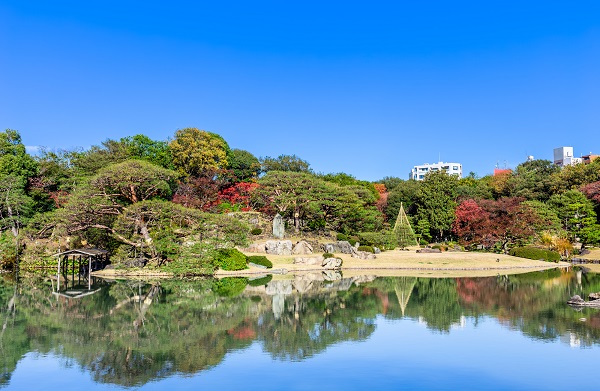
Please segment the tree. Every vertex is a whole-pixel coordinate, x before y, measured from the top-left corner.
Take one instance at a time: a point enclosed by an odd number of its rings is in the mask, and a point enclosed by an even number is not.
[[[436,171],[427,173],[420,186],[417,203],[418,207],[417,213],[419,218],[428,220],[433,236],[438,240],[444,239],[444,234],[450,230],[455,217],[454,213],[456,205],[456,189],[458,182],[458,178],[452,175],[449,175],[442,171]]]
[[[597,221],[597,216],[594,210],[594,206],[590,200],[581,192],[577,190],[570,190],[560,194],[554,195],[549,199],[549,204],[556,212],[565,230],[570,234],[573,241],[579,239],[582,244],[582,248],[589,244],[594,244],[600,242],[600,226]]]
[[[516,197],[521,197],[527,200],[532,200],[547,201],[552,194],[552,175],[560,169],[551,162],[547,160],[533,160],[522,163],[516,167],[514,174],[510,176],[507,183],[511,196]]]
[[[144,160],[167,169],[174,169],[172,154],[168,143],[164,141],[155,141],[142,134],[123,138],[118,142],[122,143],[129,159],[139,159]]]
[[[165,169],[147,162],[138,160],[129,160],[103,169],[96,175],[79,186],[70,197],[64,208],[58,211],[57,216],[60,223],[64,224],[69,233],[83,232],[92,228],[101,230],[111,233],[119,241],[139,248],[139,243],[132,242],[115,230],[112,225],[129,205],[152,199],[164,199],[170,197],[174,181],[178,174],[173,171]],[[138,223],[141,232],[147,243],[152,241],[144,227],[146,222],[141,219]]]
[[[281,155],[276,158],[266,157],[260,159],[262,167],[262,171],[266,173],[270,171],[281,171],[302,172],[309,173],[313,171],[310,168],[310,164],[306,161],[302,159],[295,155]]]
[[[252,180],[258,177],[261,171],[261,163],[254,155],[247,151],[238,149],[233,149],[231,155],[229,167],[233,172],[238,181],[245,181]]]
[[[400,181],[390,192],[388,196],[386,208],[384,212],[388,221],[395,221],[396,218],[400,209],[400,204],[402,203],[408,215],[415,215],[417,210],[417,205],[419,192],[422,182],[414,180]]]
[[[552,184],[552,191],[558,194],[570,190],[582,188],[586,185],[600,180],[600,160],[597,159],[589,164],[579,164],[566,166],[553,173],[551,178]]]
[[[173,159],[173,163],[178,172],[184,175],[194,177],[203,175],[207,170],[218,170],[228,168],[231,151],[226,141],[220,136],[216,134],[195,128],[187,128],[176,131],[174,140],[170,142],[170,147]]]
[[[255,208],[274,214],[279,213],[286,218],[293,219],[295,229],[299,231],[303,221],[309,228],[318,229],[327,226],[340,232],[346,232],[354,230],[374,231],[381,228],[381,222],[380,215],[375,206],[368,203],[370,192],[361,187],[341,186],[325,181],[310,174],[290,171],[270,171],[258,181],[259,186],[253,193],[253,204]],[[358,193],[362,193],[365,198],[361,199]]]
[[[498,243],[506,253],[510,245],[520,241],[526,240],[536,234],[535,227],[541,224],[540,217],[530,208],[522,204],[523,198],[505,197],[498,200],[464,200],[456,209],[456,220],[453,224],[453,232],[458,236],[461,243],[466,244],[481,244],[488,249]]]
[[[35,176],[37,173],[37,165],[34,159],[26,152],[26,148],[22,142],[20,134],[16,130],[7,129],[3,132],[0,132],[0,175],[10,175],[24,178],[26,179]]]

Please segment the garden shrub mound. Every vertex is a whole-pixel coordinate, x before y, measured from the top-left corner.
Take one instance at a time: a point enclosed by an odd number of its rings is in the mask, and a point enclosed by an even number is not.
[[[272,261],[268,260],[266,256],[250,256],[247,258],[247,262],[255,264],[264,266],[268,268],[272,268],[273,266]]]
[[[260,228],[253,228],[250,233],[253,235],[261,235],[263,232],[264,231]]]
[[[348,240],[348,236],[344,234],[340,233],[339,232],[336,236],[336,240],[339,241],[346,241]]]
[[[335,255],[331,253],[324,253],[323,256],[324,259],[332,258],[336,256]]]
[[[247,269],[247,263],[246,256],[237,249],[219,249],[216,256],[214,260],[215,266],[224,270],[233,271]]]
[[[382,231],[378,232],[362,232],[358,234],[359,242],[364,245],[377,247],[382,250],[393,250],[398,244],[398,240],[393,232],[389,231]]]
[[[509,253],[513,256],[535,260],[556,261],[560,261],[560,255],[558,252],[540,248],[527,246],[528,247],[518,247],[511,249]]]
[[[357,250],[360,251],[372,253],[374,253],[374,248],[371,246],[359,246]]]

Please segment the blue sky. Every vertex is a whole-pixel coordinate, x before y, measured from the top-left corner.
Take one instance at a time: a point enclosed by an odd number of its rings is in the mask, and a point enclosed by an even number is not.
[[[553,147],[574,146],[576,156],[600,150],[600,1],[378,1],[226,2],[178,1],[49,1],[3,0],[0,4],[0,128],[18,129],[26,145],[53,148],[89,147],[104,140],[142,133],[159,140],[168,139],[179,128],[196,127],[221,134],[233,148],[245,149],[258,156],[297,155],[309,161],[316,172],[347,172],[361,179],[375,180],[388,175],[406,178],[412,165],[441,160],[462,162],[465,172],[473,171],[481,176],[491,173],[496,163],[513,167],[530,155],[551,160]]]

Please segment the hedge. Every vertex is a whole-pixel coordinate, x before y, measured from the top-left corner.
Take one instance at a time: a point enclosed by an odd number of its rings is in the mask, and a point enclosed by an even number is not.
[[[263,277],[251,280],[249,280],[248,285],[255,287],[267,285],[272,279],[273,277],[272,275],[268,275]]]
[[[541,249],[536,247],[517,247],[510,250],[509,254],[518,257],[536,260],[555,261],[559,261],[561,258],[558,252],[545,249]]]
[[[214,259],[214,263],[216,267],[226,270],[232,271],[246,269],[247,265],[246,256],[237,249],[219,249]]]
[[[264,266],[268,268],[272,268],[273,266],[272,262],[265,257],[267,256],[250,256],[246,259],[248,263],[253,263],[255,264]]]

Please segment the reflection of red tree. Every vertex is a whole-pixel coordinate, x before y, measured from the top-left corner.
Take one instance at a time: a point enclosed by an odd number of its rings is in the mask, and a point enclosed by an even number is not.
[[[227,329],[227,334],[232,336],[235,340],[253,340],[256,336],[256,332],[250,322],[250,321],[246,320],[243,324],[228,330]]]

